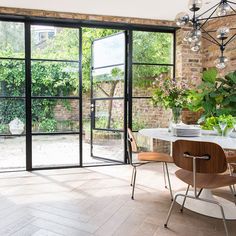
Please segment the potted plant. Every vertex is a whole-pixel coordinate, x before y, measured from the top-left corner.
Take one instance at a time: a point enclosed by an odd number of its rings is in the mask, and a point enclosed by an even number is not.
[[[187,107],[187,103],[189,102],[188,92],[189,90],[186,82],[182,80],[174,78],[172,79],[161,75],[161,76],[158,77],[154,83],[155,88],[152,99],[154,105],[158,105],[165,108],[165,109],[169,109],[168,108],[172,110],[173,120],[174,123],[179,123],[181,120],[181,115],[182,109]]]
[[[202,126],[202,129],[207,130],[215,130],[219,135],[226,136],[230,135],[233,130],[236,123],[236,118],[231,115],[222,115],[218,117],[214,116],[213,116],[206,118],[206,119]]]
[[[199,123],[203,122],[207,117],[218,117],[222,115],[229,115],[236,116],[236,71],[229,73],[223,77],[218,77],[217,71],[215,68],[211,68],[211,69],[204,71],[202,76],[202,80],[200,84],[196,88],[189,91],[189,95],[192,102],[188,104],[188,108],[192,111],[197,111],[202,110],[203,112],[201,117]]]

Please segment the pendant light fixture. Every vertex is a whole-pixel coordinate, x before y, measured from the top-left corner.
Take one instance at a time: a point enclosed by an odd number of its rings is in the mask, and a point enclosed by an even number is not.
[[[186,34],[183,41],[189,42],[191,50],[196,52],[200,50],[201,46],[201,39],[203,38],[218,46],[220,50],[220,54],[215,63],[218,69],[223,69],[226,67],[228,59],[224,56],[224,52],[227,45],[233,41],[236,37],[236,33],[232,34],[230,29],[223,25],[219,27],[213,36],[212,31],[207,31],[204,27],[209,20],[221,18],[231,16],[236,16],[236,11],[233,7],[236,3],[236,2],[225,0],[221,0],[216,4],[200,14],[197,14],[200,9],[201,9],[203,4],[203,0],[189,0],[188,7],[192,14],[192,18],[188,13],[184,12],[177,14],[175,21],[178,26],[184,26],[190,23],[191,27],[191,31]]]

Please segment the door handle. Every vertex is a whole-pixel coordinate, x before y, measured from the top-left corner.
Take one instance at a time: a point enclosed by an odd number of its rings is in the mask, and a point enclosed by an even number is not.
[[[95,105],[93,104],[90,105],[91,112],[95,111],[94,110]]]

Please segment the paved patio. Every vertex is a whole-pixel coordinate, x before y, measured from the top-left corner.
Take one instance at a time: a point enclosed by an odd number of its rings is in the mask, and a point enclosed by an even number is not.
[[[79,159],[79,139],[78,135],[56,135],[52,136],[34,136],[32,140],[32,155],[33,167],[59,166],[74,165],[78,165],[80,160]],[[0,171],[4,170],[13,169],[18,169],[25,168],[25,155],[26,151],[25,144],[25,137],[0,137]],[[122,139],[118,140],[114,140],[104,141],[103,143],[95,144],[93,148],[94,155],[109,158],[116,160],[122,160],[123,158]],[[104,164],[104,161],[92,158],[90,155],[90,144],[83,141],[83,165],[95,165]]]

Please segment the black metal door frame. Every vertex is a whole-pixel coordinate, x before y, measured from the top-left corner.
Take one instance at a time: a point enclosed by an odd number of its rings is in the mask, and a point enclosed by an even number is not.
[[[38,23],[27,21],[25,23],[25,44],[26,66],[26,126],[26,170],[52,169],[59,168],[63,168],[82,167],[82,150],[83,146],[82,143],[83,139],[82,134],[83,136],[82,111],[82,28],[77,26],[70,26],[58,23],[53,23],[55,24],[49,23],[45,25],[51,26],[69,28],[78,29],[79,37],[79,46],[78,44],[79,52],[79,57],[77,61],[64,60],[36,59],[32,59],[31,54],[31,26],[36,25],[43,25],[38,22]],[[31,81],[32,71],[31,62],[34,61],[44,61],[67,62],[71,62],[78,63],[78,79],[79,83],[78,92],[78,96],[33,96],[31,89],[32,84]],[[79,105],[79,131],[60,132],[52,133],[36,132],[32,133],[32,103],[33,99],[66,99],[71,100],[69,99],[77,100]],[[33,167],[32,156],[33,158],[32,147],[32,137],[35,136],[45,135],[49,136],[54,135],[67,135],[71,135],[76,134],[74,135],[79,135],[79,151],[78,164],[70,165],[57,166]]]
[[[26,135],[20,135],[26,137],[26,170],[28,171],[40,169],[53,169],[66,168],[83,167],[83,161],[82,150],[83,146],[82,142],[83,140],[82,133],[83,129],[82,118],[82,56],[82,27],[97,28],[103,28],[124,30],[126,39],[125,48],[126,52],[125,61],[125,90],[124,97],[125,107],[124,111],[125,115],[124,130],[124,137],[127,137],[127,126],[132,127],[132,34],[133,30],[141,31],[173,33],[174,37],[174,72],[175,74],[176,42],[176,31],[178,27],[159,26],[149,25],[143,25],[123,23],[116,23],[93,21],[64,19],[41,17],[37,17],[14,15],[0,14],[0,21],[21,22],[25,24],[25,58],[22,60],[25,60],[25,97],[21,97],[25,99],[26,130]],[[32,168],[32,123],[31,100],[32,100],[31,93],[31,33],[30,29],[32,24],[37,24],[55,26],[64,27],[79,28],[80,36],[79,43],[80,41],[79,54],[79,79],[80,83],[79,92],[79,112],[80,126],[79,130],[76,134],[79,134],[80,138],[79,144],[80,146],[80,163],[76,166],[60,166],[54,167]],[[127,163],[127,157],[126,150],[127,144],[124,138],[124,163]],[[4,135],[0,134],[0,136],[17,136],[15,135]],[[60,135],[64,133],[56,133]],[[75,132],[71,133],[75,134]]]
[[[90,73],[91,89],[91,107],[90,112],[91,116],[90,137],[91,137],[90,142],[90,156],[94,158],[100,160],[123,164],[126,163],[126,138],[125,138],[127,134],[127,100],[127,59],[126,61],[127,55],[127,31],[122,31],[117,33],[96,39],[92,42],[91,53],[91,67]],[[100,69],[112,67],[116,67],[114,66],[124,66],[124,90],[123,92],[124,96],[122,97],[115,97],[109,98],[111,97],[103,98],[95,98],[93,92],[93,78],[92,71],[95,69]],[[101,40],[118,35],[120,34],[124,34],[125,41],[124,42],[124,62],[120,64],[116,64],[94,68],[93,63],[93,46],[95,41]],[[123,161],[113,160],[115,159],[106,158],[99,156],[95,156],[93,153],[93,132],[94,130],[107,131],[112,131],[119,132],[123,133],[124,148],[124,152]],[[123,115],[124,113],[123,126],[123,130],[112,129],[96,128],[95,113],[96,115],[96,101],[106,101],[109,100],[123,100],[124,106]]]

